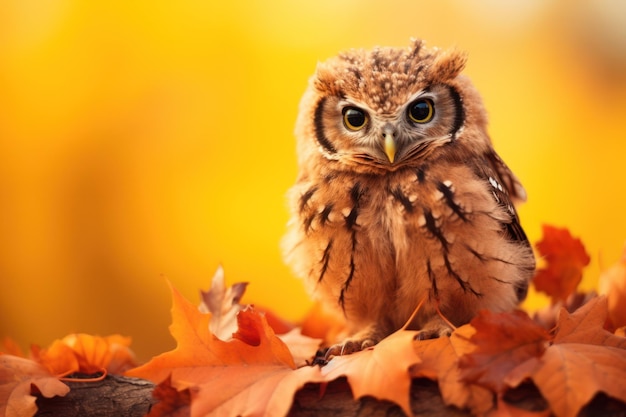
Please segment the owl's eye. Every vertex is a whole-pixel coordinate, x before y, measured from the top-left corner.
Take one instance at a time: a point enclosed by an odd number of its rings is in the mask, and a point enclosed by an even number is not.
[[[434,116],[434,104],[432,100],[428,99],[420,99],[410,104],[408,111],[408,117],[412,122],[420,124],[424,124],[430,122]]]
[[[343,111],[343,122],[346,128],[352,131],[356,131],[360,130],[365,127],[368,121],[368,116],[364,111],[357,108],[351,107],[346,107]]]

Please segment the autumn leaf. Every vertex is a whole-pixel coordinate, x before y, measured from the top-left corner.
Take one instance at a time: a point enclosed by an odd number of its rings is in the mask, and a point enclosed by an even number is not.
[[[469,323],[476,331],[469,340],[477,348],[470,353],[463,355],[459,360],[459,366],[462,370],[461,377],[465,381],[479,384],[499,394],[504,393],[506,386],[504,380],[505,376],[514,368],[532,357],[540,357],[544,351],[550,338],[546,330],[532,321],[525,312],[515,311],[508,313],[493,313],[484,309]]]
[[[603,327],[608,315],[607,304],[607,297],[601,296],[593,299],[573,313],[569,313],[563,308],[560,313],[554,340],[554,344],[565,343],[581,343],[615,347],[626,349],[626,338],[615,335],[607,331]]]
[[[540,358],[533,357],[513,370],[506,377],[506,382],[512,386],[530,377],[548,403],[556,417],[574,417],[597,394],[601,392],[621,401],[626,402],[626,363],[626,340],[603,329],[607,314],[606,300],[603,296],[590,301],[578,310],[571,314],[564,309],[561,310],[553,343]]]
[[[556,325],[561,309],[565,308],[569,312],[573,312],[597,296],[596,292],[593,291],[589,292],[575,292],[569,296],[565,302],[552,303],[533,313],[533,320],[546,329],[553,329]]]
[[[34,416],[37,410],[33,387],[35,387],[37,393],[47,398],[66,395],[69,391],[69,387],[60,381],[42,365],[28,359],[0,353],[0,415],[7,417],[29,417]]]
[[[621,259],[608,269],[602,272],[599,281],[599,293],[607,296],[609,317],[613,326],[617,328],[626,326],[626,248],[625,246]]]
[[[304,367],[296,370],[293,360],[288,348],[274,333],[262,314],[251,308],[242,311],[237,315],[238,329],[230,341],[222,341],[208,331],[211,314],[202,313],[172,288],[173,300],[171,332],[177,342],[176,348],[172,351],[159,355],[146,364],[130,371],[126,375],[145,378],[158,383],[171,377],[171,386],[178,390],[191,389],[191,416],[226,415],[268,416],[273,415],[286,415],[296,391],[308,382],[320,382],[322,378],[318,367]]]
[[[574,238],[567,229],[562,229],[547,225],[543,225],[543,239],[535,244],[540,255],[546,260],[546,267],[537,270],[533,282],[536,289],[547,294],[555,301],[565,301],[570,294],[574,292],[581,280],[583,268],[589,264],[590,259],[580,239]]]
[[[248,284],[249,283],[236,283],[229,287],[225,286],[224,271],[220,265],[212,278],[211,288],[207,291],[201,291],[201,303],[199,307],[200,311],[204,313],[211,313],[211,318],[209,326],[210,331],[218,338],[224,340],[230,339],[237,329],[237,314],[246,306],[239,304]]]
[[[354,398],[358,399],[365,396],[371,396],[383,400],[391,401],[399,405],[407,415],[412,415],[409,394],[411,379],[408,369],[417,362],[418,358],[413,347],[413,341],[417,332],[413,331],[399,330],[372,347],[365,350],[348,355],[334,357],[327,365],[322,368],[322,375],[329,381],[345,375],[352,389]]]
[[[550,346],[540,360],[540,366],[531,377],[557,417],[574,417],[597,393],[601,392],[626,403],[626,355],[624,350],[618,348],[578,343],[564,343]]]
[[[54,341],[48,348],[42,349],[36,346],[32,346],[31,353],[34,359],[49,369],[52,374],[62,377],[77,372],[89,375],[96,374],[102,374],[99,378],[103,378],[106,373],[119,374],[135,366],[134,355],[130,349],[130,338],[114,335],[103,337],[86,334],[70,334],[62,339]]]
[[[152,394],[154,398],[158,400],[158,403],[152,406],[146,417],[188,417],[190,414],[190,410],[191,396],[190,389],[178,390],[171,386],[171,379],[167,378],[156,386]]]
[[[31,356],[38,362],[48,369],[50,373],[58,377],[62,377],[79,371],[80,368],[78,360],[72,349],[61,340],[55,340],[48,348],[42,349],[35,345],[31,346]]]
[[[468,341],[475,332],[474,328],[469,325],[465,325],[456,329],[450,337],[442,337],[430,340],[416,341],[414,347],[419,360],[410,370],[410,375],[415,378],[424,377],[438,381],[438,383],[442,398],[445,404],[455,406],[461,409],[470,409],[475,415],[481,415],[488,411],[492,408],[492,402],[493,394],[486,388],[464,382],[461,378],[461,370],[458,366],[459,357],[472,351],[475,347]]]
[[[322,341],[321,339],[316,339],[302,335],[300,328],[295,328],[287,333],[278,336],[288,347],[294,360],[295,366],[300,367],[306,365],[315,355],[319,348]]]

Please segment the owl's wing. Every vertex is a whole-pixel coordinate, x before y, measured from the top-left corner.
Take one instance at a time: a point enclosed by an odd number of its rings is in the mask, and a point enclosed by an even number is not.
[[[489,152],[484,155],[484,162],[481,167],[484,175],[488,180],[492,188],[492,193],[497,203],[509,213],[511,220],[503,225],[503,229],[509,239],[518,241],[530,246],[527,236],[521,226],[517,212],[514,206],[514,202],[522,202],[526,200],[526,193],[521,183],[509,168],[495,152]]]
[[[498,175],[500,178],[502,185],[507,189],[511,199],[515,203],[525,202],[527,198],[526,192],[523,186],[519,180],[510,169],[495,152],[486,153],[486,158],[488,162]]]
[[[502,231],[507,238],[530,248],[531,246],[527,236],[521,226],[517,212],[513,204],[514,200],[521,201],[525,201],[526,197],[526,192],[517,178],[495,152],[492,151],[484,155],[482,167],[482,173],[487,178],[492,189],[492,194],[497,203],[510,215],[508,221],[502,223]],[[528,282],[517,283],[516,289],[518,300],[521,301],[526,297],[528,289]]]

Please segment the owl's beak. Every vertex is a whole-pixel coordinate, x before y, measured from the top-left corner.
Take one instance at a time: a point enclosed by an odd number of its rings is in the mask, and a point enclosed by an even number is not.
[[[391,164],[395,161],[394,160],[396,152],[396,144],[393,132],[389,131],[385,131],[384,135],[383,135],[385,139],[384,144],[384,150]]]

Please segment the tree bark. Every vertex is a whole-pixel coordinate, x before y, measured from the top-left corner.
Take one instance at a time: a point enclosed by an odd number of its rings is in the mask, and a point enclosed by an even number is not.
[[[117,376],[107,376],[103,381],[87,383],[74,382],[68,383],[71,389],[65,397],[46,398],[39,396],[37,400],[38,411],[36,416],[59,417],[114,417],[140,417],[145,415],[156,402],[152,395],[154,384],[142,379]],[[327,384],[323,390],[319,384],[308,384],[295,395],[289,417],[309,417],[329,415],[333,417],[370,417],[377,416],[402,417],[405,413],[396,405],[387,401],[381,401],[368,397],[354,401],[349,385],[344,377]],[[443,417],[457,417],[472,416],[469,411],[447,406],[443,402],[436,382],[425,379],[415,379],[411,387],[411,407],[415,416]],[[507,393],[504,400],[520,408],[530,411],[540,411],[547,409],[547,404],[535,387],[529,383]],[[626,405],[601,394],[580,412],[580,416],[626,417]]]
[[[152,392],[155,386],[152,382],[141,379],[111,375],[99,382],[67,382],[66,384],[70,387],[70,391],[66,396],[49,398],[38,396],[36,402],[38,409],[36,416],[57,417],[77,417],[81,416],[98,417],[141,417],[148,413],[151,407],[156,401],[152,396]]]

